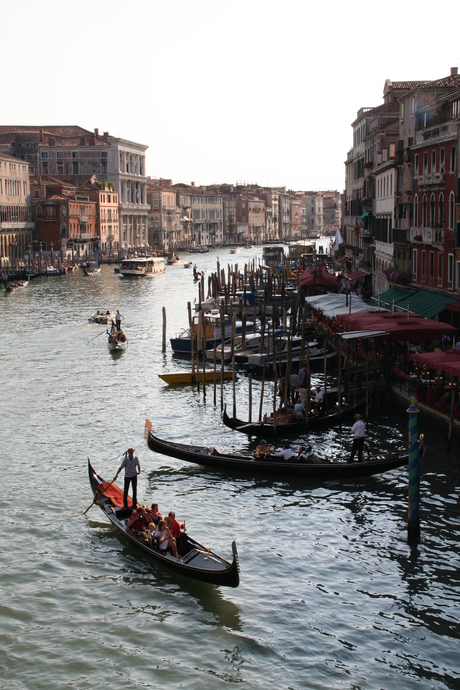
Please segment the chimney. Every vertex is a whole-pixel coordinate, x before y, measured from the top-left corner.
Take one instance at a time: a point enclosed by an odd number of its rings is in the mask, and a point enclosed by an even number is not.
[[[195,186],[195,182],[193,180],[191,183],[192,188],[193,187]]]
[[[458,67],[451,67],[451,76],[454,76],[458,74]]]
[[[43,142],[44,135],[43,128],[40,128],[40,142]]]
[[[109,132],[108,131],[103,133],[103,137],[106,139],[108,139],[109,135]]]
[[[94,134],[97,136],[99,136],[99,133],[98,128],[95,128],[94,130]]]

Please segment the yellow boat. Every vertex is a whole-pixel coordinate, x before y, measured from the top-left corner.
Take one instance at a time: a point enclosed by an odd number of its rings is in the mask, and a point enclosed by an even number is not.
[[[157,375],[168,384],[189,384],[196,383],[199,377],[200,384],[203,380],[203,370],[199,371],[198,377],[196,373],[192,377],[192,372],[189,370],[184,370],[180,371],[166,372]],[[204,377],[207,382],[214,381],[214,369],[205,370]],[[227,370],[223,372],[224,379],[228,379],[232,378],[232,371]],[[216,369],[216,381],[219,382],[221,378],[221,371]]]

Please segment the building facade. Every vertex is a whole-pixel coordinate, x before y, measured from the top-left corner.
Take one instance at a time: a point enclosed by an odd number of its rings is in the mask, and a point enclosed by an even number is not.
[[[0,153],[0,267],[2,272],[16,270],[24,262],[26,254],[30,253],[32,245],[34,224],[32,220],[29,172],[29,165],[7,154]]]

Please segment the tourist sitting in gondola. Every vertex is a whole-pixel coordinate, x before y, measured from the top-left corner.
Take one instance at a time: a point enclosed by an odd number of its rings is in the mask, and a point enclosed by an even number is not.
[[[262,460],[267,459],[267,456],[272,455],[272,452],[270,448],[267,444],[265,440],[262,439],[256,449],[254,454],[254,458],[257,460]]]
[[[159,508],[157,503],[152,503],[151,508],[148,514],[148,520],[149,522],[153,522],[156,527],[163,518],[162,514],[159,512]]]
[[[313,458],[312,447],[311,445],[306,446],[308,447],[300,446],[298,450],[297,461],[303,463],[308,462],[312,462]]]
[[[283,446],[282,450],[279,450],[274,453],[275,458],[276,457],[281,457],[286,461],[291,461],[292,456],[293,458],[293,453],[290,447],[290,444],[286,442]]]
[[[305,407],[300,398],[298,396],[294,406],[294,413],[296,420],[301,420],[305,418]]]
[[[165,552],[168,550],[170,550],[173,556],[177,556],[177,552],[176,541],[172,535],[164,520],[160,520],[156,531],[155,532],[155,537],[160,551]]]
[[[133,510],[132,514],[127,523],[126,528],[130,531],[137,536],[143,535],[148,523],[148,518],[147,513],[144,506],[139,506]]]

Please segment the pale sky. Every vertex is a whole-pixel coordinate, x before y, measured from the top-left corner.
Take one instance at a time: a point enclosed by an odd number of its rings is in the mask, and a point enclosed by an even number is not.
[[[436,6],[427,2],[415,5],[404,0],[331,2],[255,0],[138,0],[134,2],[115,0],[0,0],[2,63],[0,67],[1,125],[77,125],[148,145],[146,175],[199,184],[247,182],[296,190],[329,189],[344,190],[344,162],[353,142],[351,125],[360,107],[380,106],[385,80],[439,79],[448,75],[452,66],[460,66],[459,15],[458,3],[448,0]]]

